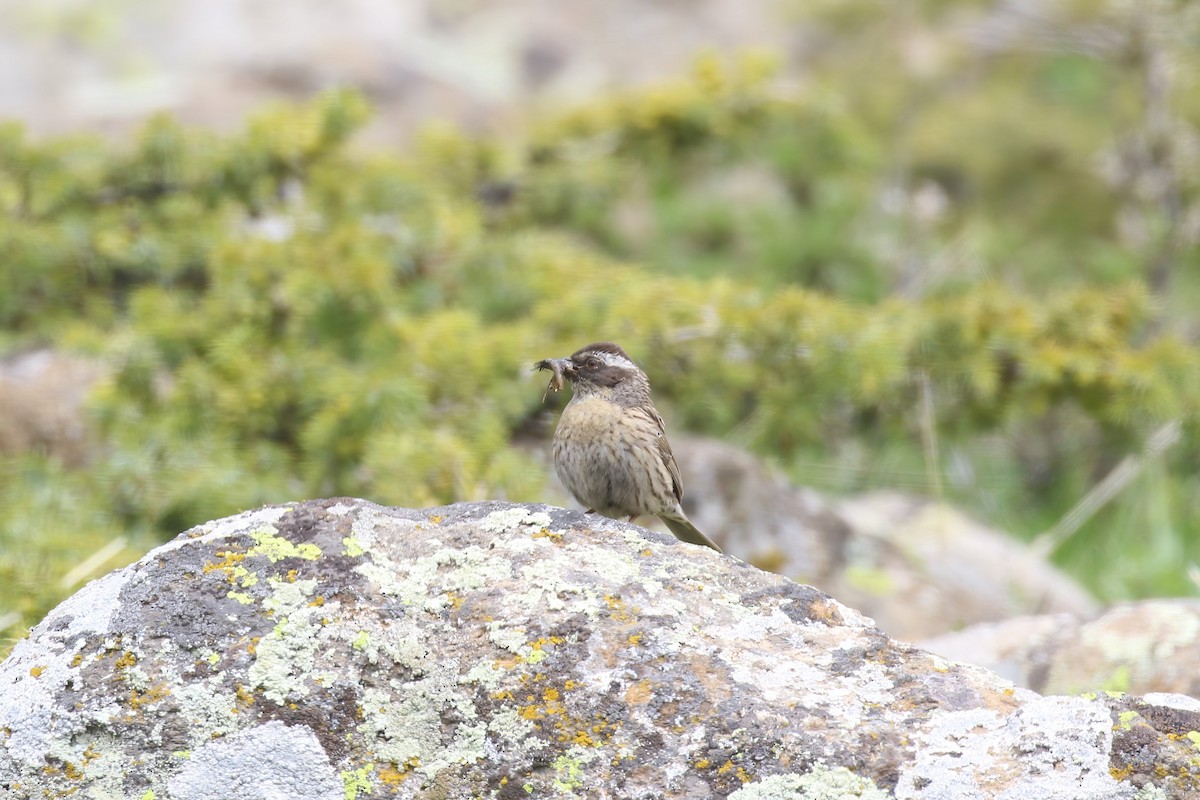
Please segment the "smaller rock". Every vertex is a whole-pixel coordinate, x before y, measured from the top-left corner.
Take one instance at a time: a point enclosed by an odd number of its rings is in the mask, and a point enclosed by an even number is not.
[[[1200,600],[1169,599],[1119,605],[1090,620],[1067,614],[1022,617],[995,623],[982,624],[922,641],[922,646],[945,657],[982,666],[1020,685],[1045,694],[1074,694],[1106,690],[1139,694],[1170,693],[1200,697]]]

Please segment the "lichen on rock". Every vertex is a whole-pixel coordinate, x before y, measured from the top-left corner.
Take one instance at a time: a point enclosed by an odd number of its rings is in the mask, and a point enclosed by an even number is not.
[[[1038,797],[1139,798],[1157,789],[1180,798],[1200,785],[1193,740],[1200,712],[1172,697],[1043,698],[976,668],[952,663],[886,637],[870,620],[810,587],[636,526],[552,507],[497,503],[462,504],[432,509],[397,509],[345,498],[266,508],[198,526],[125,569],[92,583],[49,615],[0,667],[0,785],[13,795],[203,798],[579,797]]]

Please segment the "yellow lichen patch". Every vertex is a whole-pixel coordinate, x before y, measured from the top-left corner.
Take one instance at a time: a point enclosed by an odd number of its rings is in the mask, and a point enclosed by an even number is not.
[[[644,634],[640,633],[631,634],[628,638],[628,642],[630,645],[637,646],[641,644]]]
[[[203,565],[202,571],[206,574],[218,570],[224,571],[242,562],[246,557],[245,553],[233,551],[217,551],[215,555],[222,560]]]
[[[526,695],[525,700],[527,704],[519,710],[519,715],[526,719],[533,721],[543,717],[551,717],[565,713],[565,707],[561,701],[559,693],[556,689],[548,688],[543,691],[540,704],[537,700],[536,696],[532,694]]]
[[[525,662],[531,664],[536,664],[543,660],[546,656],[546,650],[547,646],[555,646],[560,645],[566,640],[562,637],[558,636],[550,636],[548,637],[541,637],[528,644],[530,651],[524,658]]]
[[[82,762],[85,766],[95,759],[99,758],[102,755],[94,749],[94,745],[89,743],[89,744],[82,754]]]
[[[70,667],[77,667],[81,665],[83,661],[83,653],[76,653],[73,657],[70,663]]]
[[[1133,774],[1135,770],[1133,764],[1128,764],[1123,767],[1110,767],[1110,774],[1116,781],[1124,781],[1129,779]]]
[[[434,524],[440,524],[444,518],[439,515],[432,515],[427,519]]]
[[[129,698],[129,706],[132,711],[138,711],[144,707],[158,702],[170,695],[170,691],[166,684],[159,683],[153,686],[144,691],[131,690]]]
[[[525,663],[524,659],[518,656],[513,656],[493,660],[493,667],[499,669],[511,669]]]
[[[610,612],[610,618],[617,621],[628,621],[634,619],[640,610],[638,607],[628,607],[620,597],[615,595],[608,594],[604,596],[604,601]]]
[[[649,680],[645,679],[635,683],[628,687],[625,693],[625,700],[627,704],[634,706],[638,706],[646,704],[650,699],[652,695],[651,684]]]
[[[236,704],[233,713],[239,713],[240,710],[254,705],[255,701],[254,695],[243,685],[238,683],[235,689]]]
[[[700,769],[708,769],[712,763],[706,758],[701,758],[694,762],[695,768]]]
[[[77,781],[83,778],[83,773],[79,768],[70,762],[62,762],[61,767],[54,764],[47,764],[42,770],[45,775],[49,776],[53,776],[60,773],[69,780],[73,781]],[[73,788],[66,794],[73,794],[78,790]]]
[[[588,731],[578,729],[570,740],[570,744],[586,747],[597,747],[598,743],[592,737]]]
[[[461,608],[465,600],[462,596],[452,591],[447,591],[445,594],[452,610],[456,611]]]
[[[317,595],[314,599],[307,604],[308,607],[322,607],[325,603],[325,599],[323,595]]]
[[[536,532],[532,535],[533,540],[543,538],[550,540],[553,544],[560,545],[563,543],[564,535],[560,532],[555,532],[551,531],[547,528],[542,528],[540,531]]]
[[[652,556],[655,552],[650,548],[646,548],[640,552],[640,555],[646,557]]]
[[[298,570],[294,569],[289,569],[284,577],[285,581],[289,583],[293,583],[297,580],[298,576]]]
[[[215,553],[223,560],[203,565],[203,570],[205,574],[216,571],[222,572],[230,585],[242,588],[248,588],[258,583],[258,576],[247,569],[242,563],[246,557],[245,553],[228,550]],[[227,596],[245,605],[252,604],[253,600],[249,595],[231,589]]]
[[[396,764],[380,767],[376,775],[381,783],[393,791],[397,790],[399,786],[411,776],[414,770],[420,766],[420,758],[411,757],[402,764]]]
[[[126,650],[121,656],[117,658],[114,664],[117,668],[126,668],[134,666],[139,662],[136,655]]]
[[[578,686],[577,682],[572,682],[569,688],[565,683],[561,688],[544,686],[539,694],[528,693],[524,698],[524,704],[518,707],[517,712],[520,717],[533,723],[560,742],[593,748],[603,746],[609,742],[617,729],[619,723],[611,723],[601,716],[586,719],[571,715],[564,701],[564,693]],[[527,682],[538,683],[547,677],[543,675],[537,675]]]
[[[34,666],[30,668],[29,673],[32,677],[37,678],[43,674],[45,667],[41,666]]]
[[[234,569],[239,567],[246,557],[245,553],[233,551],[217,551],[216,556],[222,560],[205,564],[202,569],[203,573],[206,574],[216,571],[222,571],[226,574],[230,583],[235,583]],[[241,568],[243,573],[245,568]]]

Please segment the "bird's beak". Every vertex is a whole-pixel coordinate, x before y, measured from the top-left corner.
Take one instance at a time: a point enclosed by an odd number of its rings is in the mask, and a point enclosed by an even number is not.
[[[541,371],[553,371],[556,376],[561,375],[565,376],[572,380],[575,376],[576,370],[574,363],[568,358],[561,358],[557,359],[544,359],[534,364],[534,369]]]
[[[576,370],[574,365],[568,357],[558,359],[544,359],[534,364],[534,369],[541,371],[547,370],[552,371],[553,375],[547,388],[555,392],[559,391],[564,386],[564,379],[573,381],[576,376]]]

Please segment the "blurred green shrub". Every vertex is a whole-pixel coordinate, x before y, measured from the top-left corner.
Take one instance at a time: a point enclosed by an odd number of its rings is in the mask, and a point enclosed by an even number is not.
[[[392,504],[423,505],[489,497],[539,500],[545,467],[511,442],[541,410],[542,380],[528,374],[531,362],[601,338],[618,340],[647,367],[675,426],[735,438],[807,481],[839,491],[894,484],[930,468],[921,426],[934,425],[942,447],[977,475],[946,483],[948,495],[1026,535],[1051,524],[1097,476],[1166,420],[1182,419],[1193,433],[1200,396],[1200,355],[1169,330],[1141,280],[1110,265],[1137,262],[1114,238],[1077,250],[1102,224],[1074,225],[1008,253],[998,278],[978,279],[956,268],[914,291],[886,250],[877,203],[890,154],[876,132],[828,91],[788,91],[771,78],[770,60],[753,54],[731,68],[703,58],[689,80],[607,99],[535,125],[523,143],[472,138],[447,128],[429,128],[408,157],[355,154],[344,145],[367,111],[358,95],[336,91],[306,106],[269,108],[238,135],[221,137],[153,119],[130,149],[114,153],[95,141],[30,142],[15,125],[0,131],[0,347],[39,341],[102,358],[112,370],[91,405],[98,443],[86,470],[66,470],[43,452],[0,455],[0,611],[13,609],[12,627],[31,624],[69,589],[57,580],[82,558],[124,535],[128,557],[196,523],[264,503],[349,493]],[[991,219],[995,205],[952,204],[954,220],[924,234],[944,243],[970,229],[980,239],[1016,241],[1023,221]],[[1196,548],[1193,526],[1181,517],[1194,496],[1166,493],[1180,547],[1145,573],[1159,580]],[[1046,266],[1069,251],[1099,282],[1088,288]],[[1195,477],[1194,446],[1172,455],[1171,491]],[[987,142],[965,140],[942,159],[973,162]],[[1104,585],[1104,574],[1086,576],[1109,594],[1148,592],[1146,584]],[[998,168],[972,191],[988,196],[1007,179]],[[1056,184],[1078,166],[1025,176]],[[1110,216],[1113,203],[1096,201],[1080,212]],[[1023,263],[1026,248],[1045,263]]]

